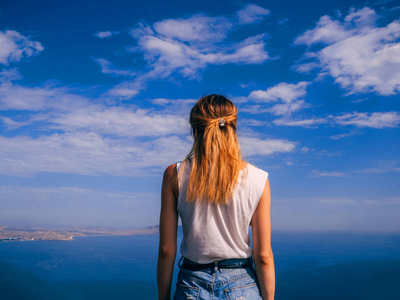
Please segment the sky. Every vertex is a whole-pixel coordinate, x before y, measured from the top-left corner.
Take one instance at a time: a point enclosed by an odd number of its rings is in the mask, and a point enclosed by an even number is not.
[[[400,160],[399,147],[400,103],[400,5],[394,1],[168,1],[40,0],[34,1],[0,0],[0,225],[34,227],[91,226],[121,228],[137,228],[158,224],[162,175],[167,166],[183,159],[190,150],[192,140],[188,120],[190,109],[199,98],[210,93],[223,94],[238,106],[238,135],[245,160],[268,172],[271,191],[272,230],[317,230],[383,232],[400,232]]]

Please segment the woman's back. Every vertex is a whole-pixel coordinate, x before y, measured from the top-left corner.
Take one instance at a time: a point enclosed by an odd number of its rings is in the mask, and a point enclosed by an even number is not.
[[[188,259],[197,263],[203,264],[230,258],[247,258],[252,255],[252,251],[250,247],[250,240],[248,232],[250,223],[263,191],[268,177],[268,173],[250,164],[240,171],[237,184],[232,196],[229,200],[227,204],[218,204],[207,201],[186,202],[186,193],[190,168],[190,164],[186,164],[187,168],[181,172],[178,171],[182,164],[178,163],[177,166],[179,177],[179,194],[177,206],[177,210],[182,220],[183,238],[181,246],[181,254]]]
[[[169,300],[174,263],[176,252],[178,217],[181,216],[184,237],[181,246],[183,262],[179,272],[174,299],[260,299],[262,294],[265,299],[274,299],[274,271],[273,256],[270,241],[270,195],[268,173],[244,162],[242,158],[236,131],[237,127],[237,108],[231,101],[223,96],[213,94],[201,98],[193,107],[190,114],[190,123],[194,140],[191,150],[182,164],[170,165],[164,173],[161,196],[160,231],[159,257],[157,271],[159,299]],[[249,228],[250,223],[252,227],[253,239],[253,252],[250,247]],[[251,254],[253,254],[256,271],[252,265]]]

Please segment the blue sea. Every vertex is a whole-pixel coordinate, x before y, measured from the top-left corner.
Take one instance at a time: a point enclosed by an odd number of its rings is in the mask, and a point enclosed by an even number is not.
[[[96,237],[79,237],[72,241],[46,241],[0,242],[0,299],[5,300],[11,299],[22,300],[69,299],[73,300],[86,299],[157,299],[156,272],[158,245],[158,235],[146,236]],[[324,232],[314,233],[272,232],[272,245],[274,253],[276,273],[276,299],[395,299],[400,300],[400,235],[377,234],[338,233]],[[178,270],[175,266],[174,281]]]

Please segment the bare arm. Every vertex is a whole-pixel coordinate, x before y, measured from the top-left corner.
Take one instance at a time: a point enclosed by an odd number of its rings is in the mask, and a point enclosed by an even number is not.
[[[157,271],[158,299],[161,300],[170,300],[171,286],[173,271],[177,248],[177,231],[178,217],[176,205],[177,205],[178,187],[176,166],[175,164],[169,166],[165,171],[163,179],[161,195],[160,231],[159,252],[158,256]]]
[[[262,196],[261,197],[258,205],[253,215],[251,223],[252,227],[253,243],[253,253],[256,272],[259,283],[261,295],[264,300],[273,300],[275,292],[275,275],[274,260],[271,245],[271,231],[270,208],[271,199],[270,192],[269,179],[267,179]]]

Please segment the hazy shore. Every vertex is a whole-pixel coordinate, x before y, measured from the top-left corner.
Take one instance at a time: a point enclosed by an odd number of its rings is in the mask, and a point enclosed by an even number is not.
[[[124,230],[104,228],[82,227],[54,228],[55,229],[32,228],[19,228],[4,226],[0,227],[0,242],[9,241],[27,241],[50,240],[56,240],[71,241],[74,237],[91,236],[125,236],[158,234],[159,226],[157,225],[147,227],[138,229],[128,230],[124,229]]]

